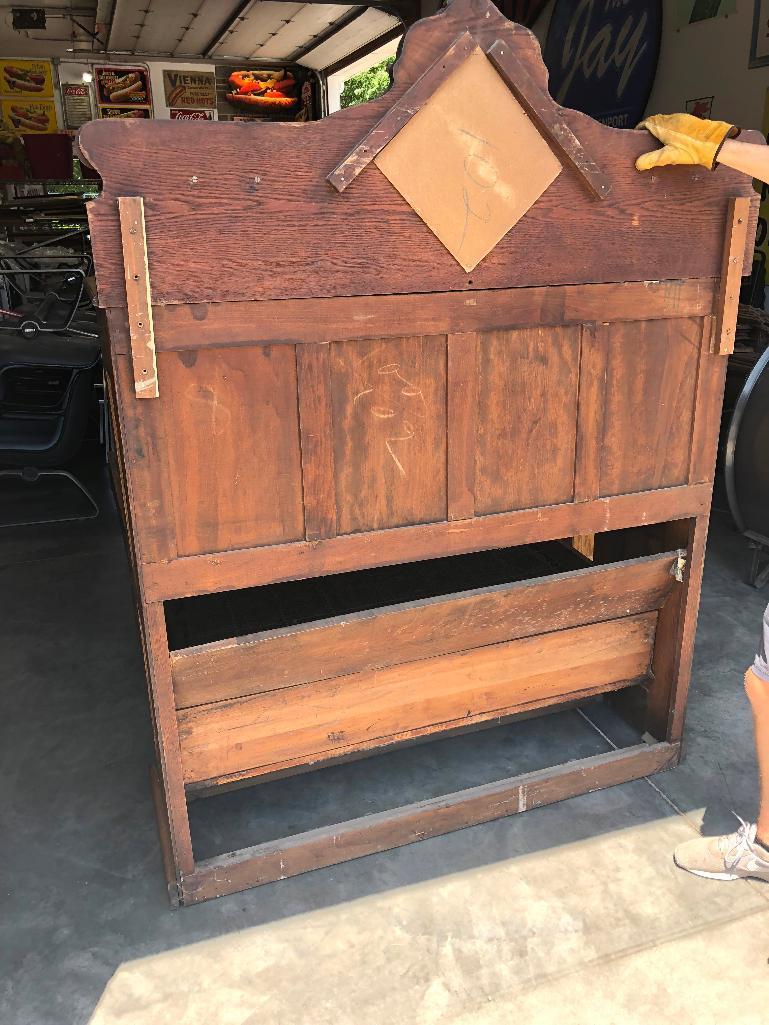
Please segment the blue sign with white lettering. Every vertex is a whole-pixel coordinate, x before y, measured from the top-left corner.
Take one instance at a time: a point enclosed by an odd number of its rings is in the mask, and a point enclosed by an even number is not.
[[[559,104],[579,110],[608,125],[620,128],[633,128],[643,117],[655,76],[660,46],[663,0],[556,0],[544,50],[544,60],[550,75],[550,93]]]

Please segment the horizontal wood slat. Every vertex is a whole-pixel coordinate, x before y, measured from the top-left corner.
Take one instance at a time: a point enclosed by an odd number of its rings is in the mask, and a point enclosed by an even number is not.
[[[673,767],[680,757],[680,744],[659,743],[638,745],[568,762],[558,766],[512,777],[383,812],[300,833],[286,839],[265,843],[199,862],[193,873],[182,878],[182,902],[187,905],[415,842],[481,823],[531,810],[593,790],[622,783]]]
[[[644,678],[649,668],[657,613],[650,613],[484,647],[470,652],[440,656],[425,661],[308,684],[233,701],[183,710],[177,713],[186,784],[209,779],[250,768],[255,774],[274,763],[307,763],[324,752],[368,746],[374,739],[396,737],[406,731],[428,734],[460,720],[489,718],[522,705],[564,699],[585,689],[607,689]]]
[[[185,708],[414,661],[430,657],[648,611],[659,608],[672,586],[671,570],[678,556],[667,554],[560,574],[542,579],[497,586],[393,606],[282,629],[207,644],[172,653],[172,672],[177,708]]]
[[[155,342],[158,351],[284,343],[290,344],[401,336],[407,323],[412,334],[429,335],[530,326],[553,326],[591,321],[641,320],[708,315],[713,311],[716,282],[712,277],[669,280],[559,286],[394,295],[160,305],[153,306]],[[111,343],[115,352],[130,355],[130,336],[111,327]]]
[[[144,588],[150,600],[164,600],[345,571],[567,537],[701,515],[708,510],[712,488],[709,483],[614,497],[587,502],[516,511],[452,523],[435,523],[367,532],[348,536],[187,557],[144,565]]]

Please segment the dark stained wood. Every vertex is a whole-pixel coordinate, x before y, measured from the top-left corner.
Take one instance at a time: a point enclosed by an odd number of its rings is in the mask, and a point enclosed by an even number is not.
[[[387,95],[312,124],[93,123],[82,130],[82,146],[103,174],[105,190],[89,211],[100,299],[110,333],[105,365],[116,415],[115,473],[134,572],[165,816],[174,889],[191,901],[252,883],[323,864],[505,813],[510,796],[524,811],[535,791],[540,803],[664,767],[678,756],[690,672],[725,360],[705,349],[716,314],[724,338],[734,326],[727,280],[752,253],[753,199],[742,253],[735,235],[722,264],[724,221],[729,201],[752,196],[750,181],[730,169],[665,168],[640,176],[633,165],[649,134],[613,131],[548,100],[546,71],[533,35],[505,21],[488,0],[458,0],[409,31]],[[613,691],[633,692],[646,699],[644,726],[669,743],[581,762],[471,797],[464,793],[327,833],[232,854],[196,869],[187,817],[186,788],[202,790],[285,774],[586,699]],[[602,180],[574,145],[601,163],[612,190],[599,204],[569,167],[468,276],[375,166],[340,197],[324,176],[377,125],[464,32],[487,50],[497,42],[531,113],[600,191]],[[144,208],[160,395],[151,403],[136,399],[118,199]],[[170,654],[162,602],[241,588],[255,591],[216,599],[231,612],[245,601],[246,621],[207,634],[232,639]],[[515,574],[499,548],[562,540],[556,561]],[[412,576],[413,589],[389,593],[382,573],[259,591],[258,586],[388,565],[393,576]],[[448,586],[426,587],[424,559],[443,565],[446,556],[483,551],[480,583],[463,560]],[[345,603],[299,611],[302,601],[337,589]],[[553,569],[583,564],[568,544],[593,554],[594,567],[555,577]],[[686,568],[673,579],[670,551],[686,548]],[[606,567],[610,550],[650,559]],[[425,170],[441,181],[435,154],[426,146]],[[301,596],[289,615],[281,611],[285,592]],[[266,626],[299,621],[304,625],[266,633]],[[199,617],[212,607],[206,596],[193,604]],[[344,589],[370,589],[357,604]],[[506,89],[484,65],[509,106]],[[263,618],[274,599],[275,621]]]
[[[152,765],[150,769],[150,786],[156,818],[157,829],[160,842],[163,867],[166,879],[171,906],[175,908],[180,906],[180,896],[179,887],[174,860],[174,856],[167,810],[163,789],[156,766]]]
[[[585,324],[582,331],[579,378],[579,395],[574,486],[574,502],[594,501],[600,494],[600,472],[604,426],[608,349],[608,324]]]
[[[131,357],[116,356],[111,363],[117,414],[113,423],[124,468],[124,476],[134,527],[132,545],[139,561],[148,563],[175,558],[177,554],[172,483],[168,469],[168,448],[161,402],[136,402]],[[106,314],[109,331],[127,329],[126,311],[110,310]]]
[[[576,326],[550,329],[535,328],[506,332],[488,332],[479,337],[478,348],[478,438],[476,460],[475,509],[478,515],[564,503],[573,499],[579,367],[580,331]]]
[[[447,340],[448,352],[447,377],[448,405],[447,426],[448,436],[447,494],[448,520],[458,520],[472,518],[475,513],[475,465],[478,423],[478,337],[476,333],[450,334]]]
[[[727,225],[720,278],[721,282],[721,290],[716,305],[715,350],[719,355],[727,355],[733,352],[736,332],[736,320],[747,235],[750,218],[750,200],[746,197],[734,197],[729,199],[727,218]]]
[[[497,586],[313,622],[304,627],[279,629],[172,652],[171,667],[177,708],[184,708],[384,667],[614,618],[658,609],[672,587],[671,569],[677,558],[669,553],[636,561],[559,574],[549,578]]]
[[[680,754],[680,745],[660,743],[651,745],[642,744],[484,785],[389,811],[302,833],[281,841],[271,842],[200,862],[193,874],[184,877],[182,884],[183,904],[190,904],[397,847],[480,823],[519,813],[560,801],[584,792],[614,785],[662,771],[677,764]]]
[[[327,177],[327,181],[341,194],[421,108],[439,86],[477,48],[477,43],[468,32],[463,32],[449,48],[389,109],[383,117]]]
[[[139,608],[141,633],[149,686],[150,704],[155,726],[156,749],[165,793],[169,835],[177,876],[192,871],[194,862],[186,801],[184,790],[177,721],[174,703],[164,616],[162,605],[142,603]]]
[[[491,718],[521,706],[567,699],[571,694],[587,690],[606,690],[645,678],[649,666],[657,615],[650,613],[545,634],[410,663],[227,701],[180,710],[178,716],[185,782],[192,783],[245,769],[253,770],[292,760],[299,764],[323,753],[366,746],[382,738],[396,738],[404,733],[429,735],[458,720]]]
[[[332,433],[336,487],[337,527],[339,535],[446,519],[446,340],[442,337],[405,337],[333,344],[330,356],[330,371],[333,414]]]
[[[329,359],[329,348],[326,343],[297,347],[296,351],[304,506],[305,534],[308,541],[336,535],[336,515]]]
[[[201,304],[154,306],[156,347],[159,351],[272,344],[311,343],[398,336],[407,322],[415,334],[430,335],[540,325],[558,326],[594,321],[648,320],[678,316],[705,316],[713,310],[714,279],[691,279],[675,281],[655,281],[474,291],[469,296],[461,292]],[[113,335],[111,340],[116,352],[130,354],[129,335]]]
[[[487,55],[530,117],[538,127],[555,152],[582,180],[592,195],[598,199],[605,199],[611,191],[611,183],[608,177],[585,152],[579,140],[564,119],[562,110],[544,89],[532,79],[522,62],[517,59],[510,44],[498,39],[487,51]]]
[[[660,613],[660,629],[659,644],[655,646],[653,666],[653,682],[649,687],[648,716],[649,732],[654,736],[679,741],[683,733],[686,699],[691,676],[691,667],[698,611],[708,525],[707,515],[669,525],[666,537],[676,543],[686,552],[686,562],[681,583],[676,585]]]
[[[145,590],[151,600],[165,600],[199,594],[254,586],[279,581],[468,552],[572,536],[576,534],[626,528],[640,521],[647,523],[698,515],[708,509],[712,486],[705,484],[633,495],[623,495],[575,505],[568,503],[543,509],[524,510],[449,524],[436,523],[293,544],[223,552],[214,555],[180,558],[167,562],[144,565]]]
[[[702,326],[697,318],[666,321],[614,324],[609,329],[606,393],[600,476],[601,495],[611,495],[679,485],[688,480],[694,412],[694,405]]]
[[[104,178],[104,193],[89,206],[99,300],[105,306],[125,305],[116,197],[136,195],[144,197],[153,294],[157,304],[464,290],[649,279],[649,252],[654,252],[653,276],[661,279],[720,275],[724,205],[729,196],[750,196],[753,187],[747,177],[722,166],[707,176],[698,168],[669,168],[641,176],[633,162],[648,146],[647,132],[616,132],[574,111],[563,109],[560,115],[588,154],[599,155],[613,192],[601,203],[591,201],[577,176],[564,173],[469,277],[380,172],[372,167],[340,198],[329,186],[324,176],[349,153],[430,66],[467,30],[485,50],[502,39],[541,90],[548,87],[537,41],[526,29],[510,24],[488,0],[458,0],[433,18],[422,20],[408,31],[390,90],[374,102],[349,108],[321,121],[304,124],[175,122],[107,119],[89,123],[79,133],[80,146]],[[759,133],[742,133],[748,141],[765,142]]]
[[[264,346],[246,350],[221,349],[159,354],[159,371],[164,382],[158,405],[162,408],[172,489],[178,553],[190,555],[304,538],[295,357],[293,348]]]

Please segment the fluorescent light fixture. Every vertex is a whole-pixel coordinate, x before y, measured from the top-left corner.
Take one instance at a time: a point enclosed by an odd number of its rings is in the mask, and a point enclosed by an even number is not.
[[[93,80],[93,76],[91,72],[85,71],[82,75],[82,82],[85,84],[90,84]]]

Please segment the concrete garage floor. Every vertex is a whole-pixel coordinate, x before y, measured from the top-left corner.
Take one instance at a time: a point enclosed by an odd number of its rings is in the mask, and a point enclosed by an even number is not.
[[[762,1025],[769,1018],[769,886],[751,882],[715,883],[684,875],[670,861],[674,846],[700,829],[713,834],[736,825],[729,808],[754,815],[757,781],[749,712],[740,677],[752,655],[766,595],[742,584],[746,551],[724,511],[713,514],[687,732],[688,756],[682,767],[658,776],[172,913],[167,903],[147,779],[151,739],[127,566],[116,516],[100,478],[103,514],[90,523],[0,530],[0,1025],[327,1025],[409,1025],[447,1021],[463,1025],[643,1023]],[[203,854],[321,822],[336,808],[352,814],[607,748],[574,711],[364,762],[241,792],[192,805],[196,848]]]

